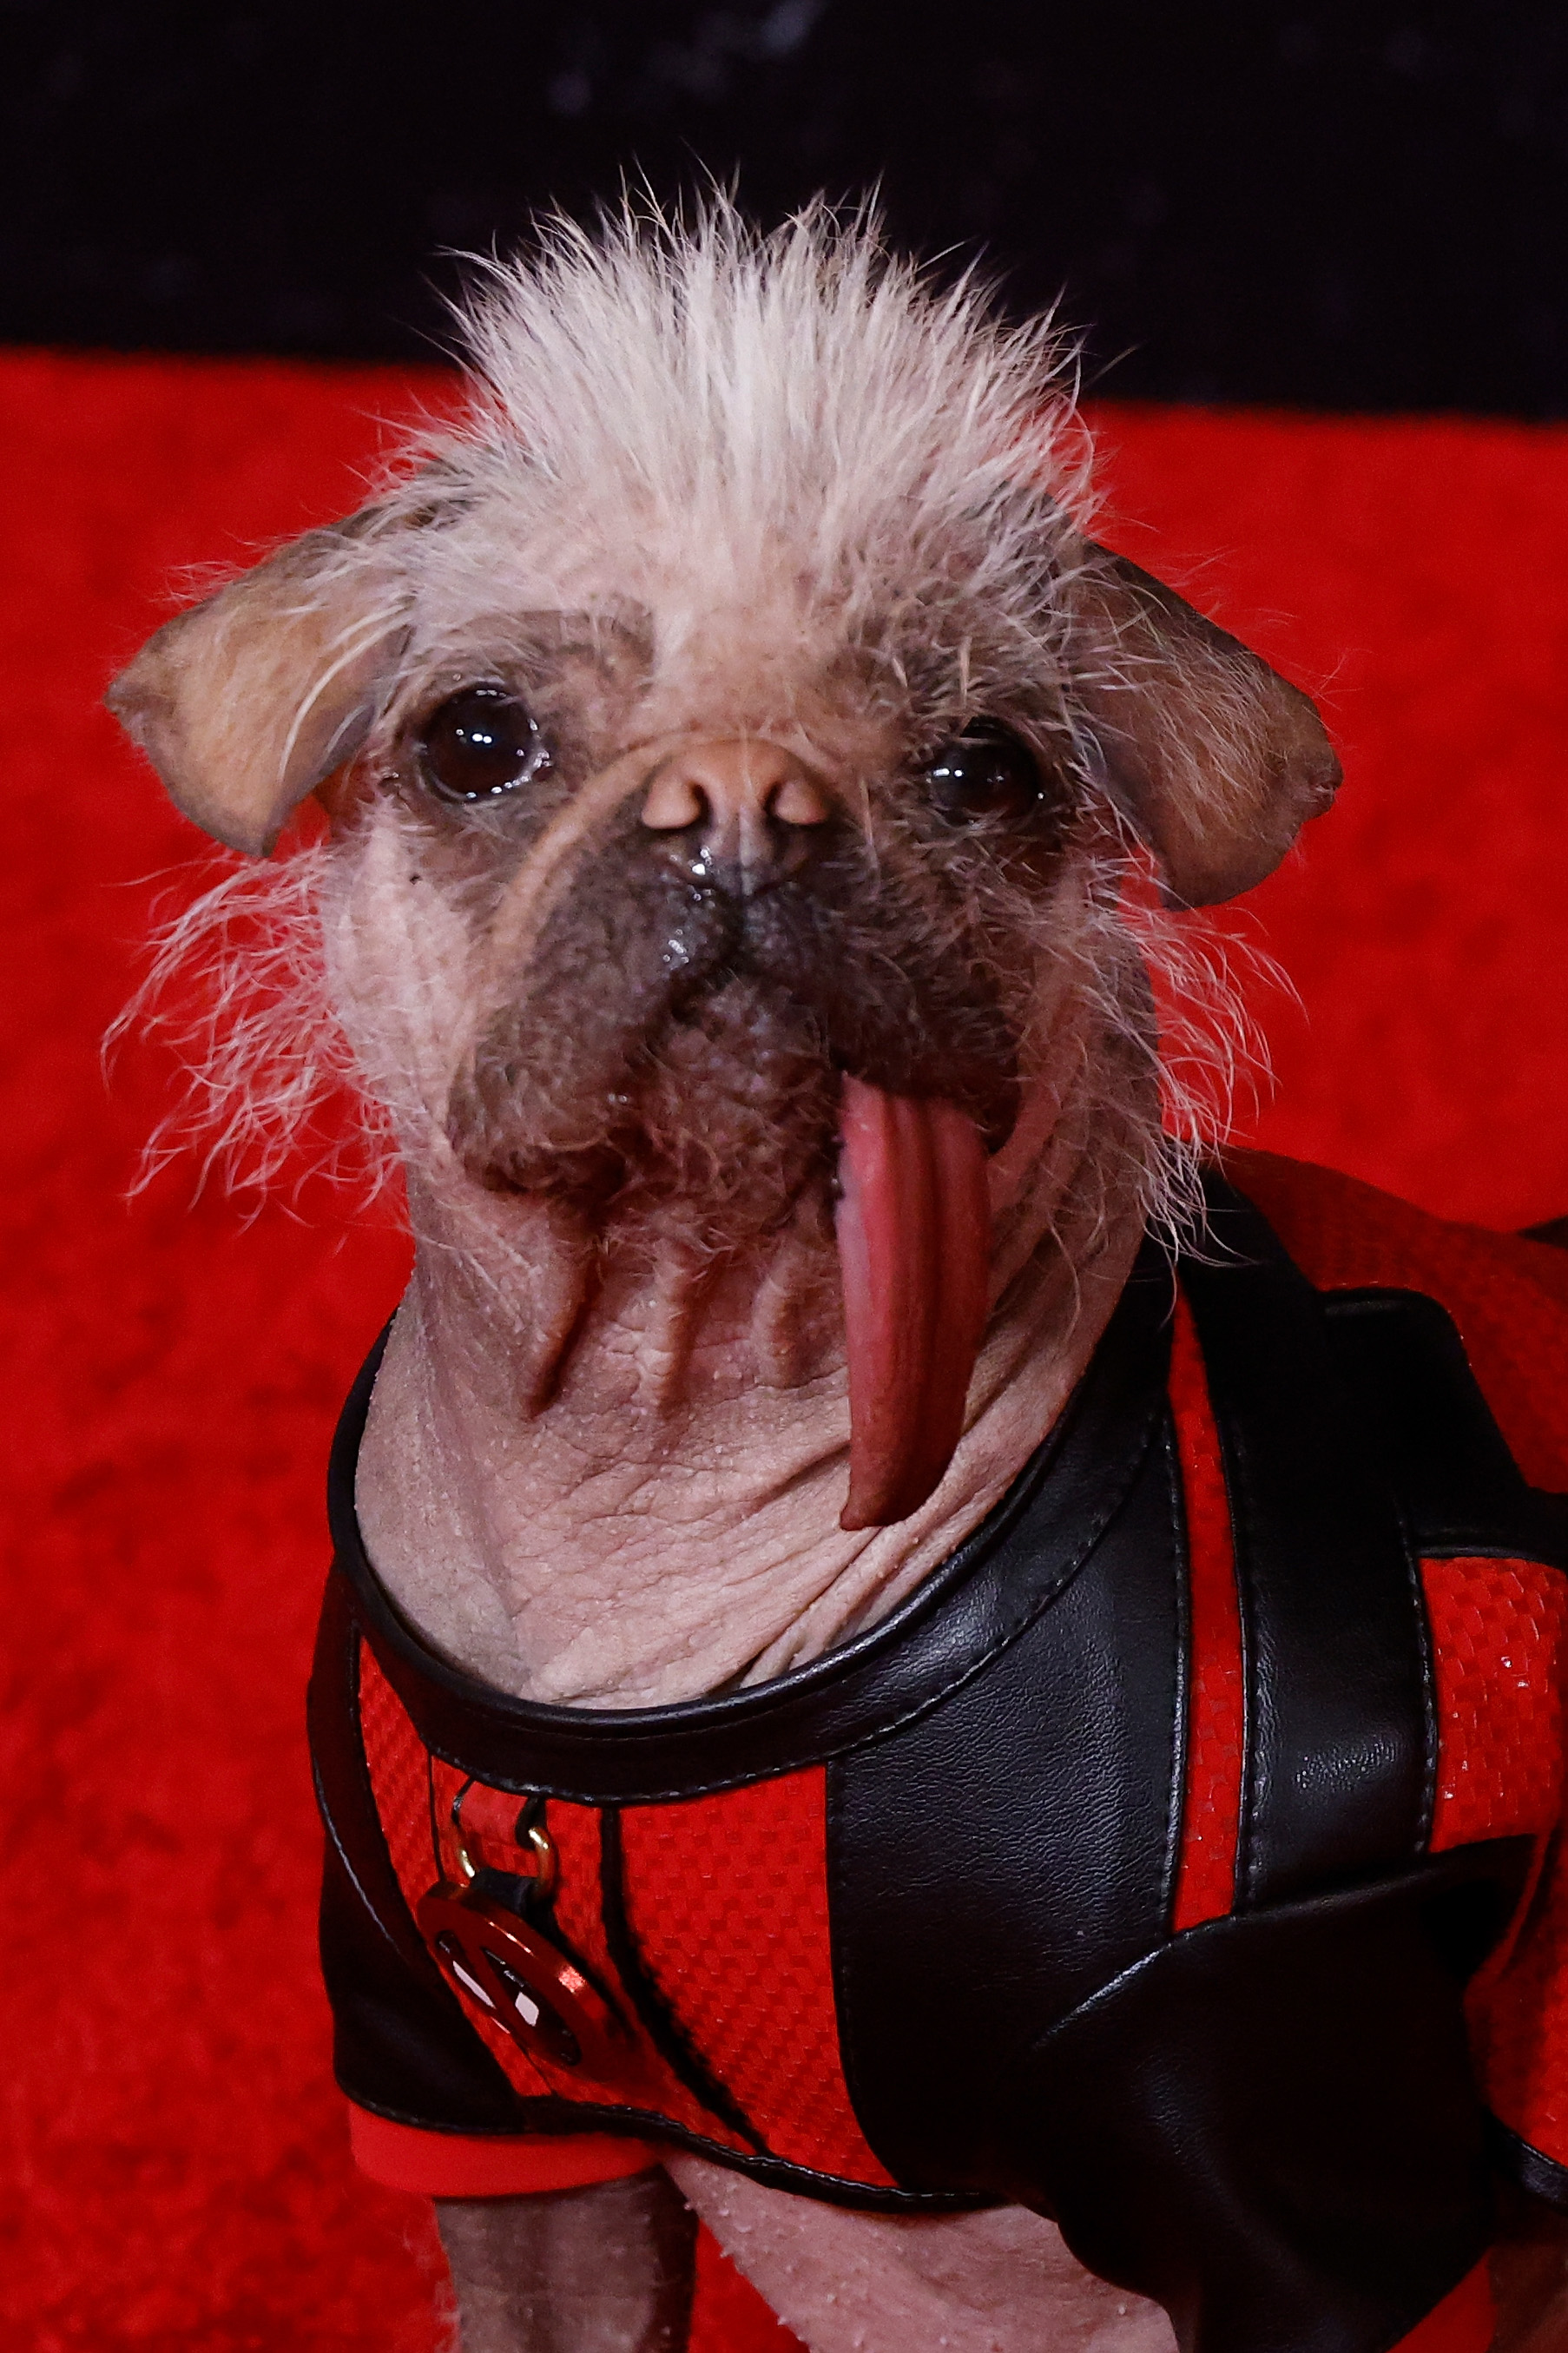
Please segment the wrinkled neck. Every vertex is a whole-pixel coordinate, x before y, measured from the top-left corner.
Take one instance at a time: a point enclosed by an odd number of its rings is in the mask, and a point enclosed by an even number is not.
[[[673,1232],[593,1248],[568,1216],[541,1201],[484,1194],[446,1174],[410,1181],[419,1246],[414,1277],[393,1332],[369,1417],[359,1476],[360,1512],[371,1556],[400,1605],[437,1649],[486,1682],[535,1700],[611,1706],[665,1704],[767,1678],[807,1661],[886,1613],[965,1537],[998,1499],[1060,1412],[1118,1298],[1142,1232],[1139,1123],[1117,1131],[1079,1059],[1030,1181],[997,1225],[994,1305],[971,1389],[965,1432],[936,1493],[897,1525],[847,1533],[837,1525],[847,1481],[849,1419],[841,1303],[826,1201],[809,1202],[767,1251],[735,1264],[700,1263]]]

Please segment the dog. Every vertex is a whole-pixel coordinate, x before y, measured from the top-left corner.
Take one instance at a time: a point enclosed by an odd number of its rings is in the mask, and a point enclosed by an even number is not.
[[[1480,1298],[1562,1364],[1566,1320],[1534,1245],[1483,1241],[1279,1163],[1218,1164],[1173,1031],[1226,1049],[1226,1003],[1194,1008],[1190,913],[1253,886],[1334,797],[1340,765],[1308,697],[1093,534],[1089,457],[1050,327],[1002,324],[972,279],[947,291],[822,206],[764,237],[716,200],[694,221],[553,227],[532,259],[492,267],[468,322],[473,393],[353,517],[289,545],[162,628],[110,690],[110,703],[195,823],[252,860],[296,828],[279,884],[318,978],[300,1036],[334,1040],[402,1166],[417,1254],[408,1293],[351,1401],[334,1462],[335,1567],[312,1687],[312,1737],[329,1840],[322,1949],[362,2163],[436,2197],[469,2353],[682,2345],[699,2214],[815,2353],[912,2347],[1109,2353],[1450,2353],[1568,2340],[1546,2211],[1568,2201],[1545,1950],[1561,1780],[1562,1522],[1542,1493],[1568,1483],[1516,1436],[1563,1409],[1488,1374]],[[1510,1618],[1508,1666],[1453,1699],[1458,1615]],[[1521,1762],[1479,1814],[1459,1743],[1479,1719]],[[1509,2168],[1532,2253],[1486,2264]]]

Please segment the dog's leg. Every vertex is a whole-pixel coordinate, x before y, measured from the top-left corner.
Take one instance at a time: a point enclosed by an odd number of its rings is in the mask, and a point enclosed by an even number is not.
[[[686,2353],[692,2294],[697,2220],[662,2168],[587,2188],[521,2197],[436,2200],[437,2217],[458,2304],[461,2353]]]

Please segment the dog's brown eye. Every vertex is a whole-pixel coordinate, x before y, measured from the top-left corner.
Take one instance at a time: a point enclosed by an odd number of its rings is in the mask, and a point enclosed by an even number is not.
[[[416,740],[425,781],[446,798],[479,805],[504,797],[533,779],[549,763],[549,751],[537,725],[523,704],[503,686],[482,684],[462,690],[439,705],[426,722]]]
[[[1017,736],[996,722],[977,721],[939,750],[923,773],[936,807],[949,820],[959,824],[991,818],[1022,818],[1029,814],[1043,797],[1042,777],[1037,760]]]

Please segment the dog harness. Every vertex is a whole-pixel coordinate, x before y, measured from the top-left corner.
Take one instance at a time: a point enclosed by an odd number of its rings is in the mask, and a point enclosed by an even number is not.
[[[342,2084],[368,2169],[445,2195],[567,2186],[636,2168],[675,2144],[806,2196],[910,2215],[1010,2200],[1051,2216],[1091,2271],[1167,2308],[1185,2353],[1422,2353],[1490,2243],[1495,2171],[1568,2208],[1568,1865],[1560,1861],[1567,1547],[1568,1311],[1557,1253],[1432,1220],[1347,1181],[1252,1156],[1209,1180],[1208,1237],[1200,1254],[1145,1250],[1068,1409],[985,1523],[885,1621],[779,1681],[682,1705],[620,1712],[530,1704],[487,1688],[436,1656],[395,1609],[367,1560],[353,1511],[354,1466],[380,1349],[348,1399],[333,1456],[334,1552],[310,1694],[311,1742],[328,1841],[321,1937]],[[1479,2353],[1489,2330],[1460,2316],[1441,2345]]]

